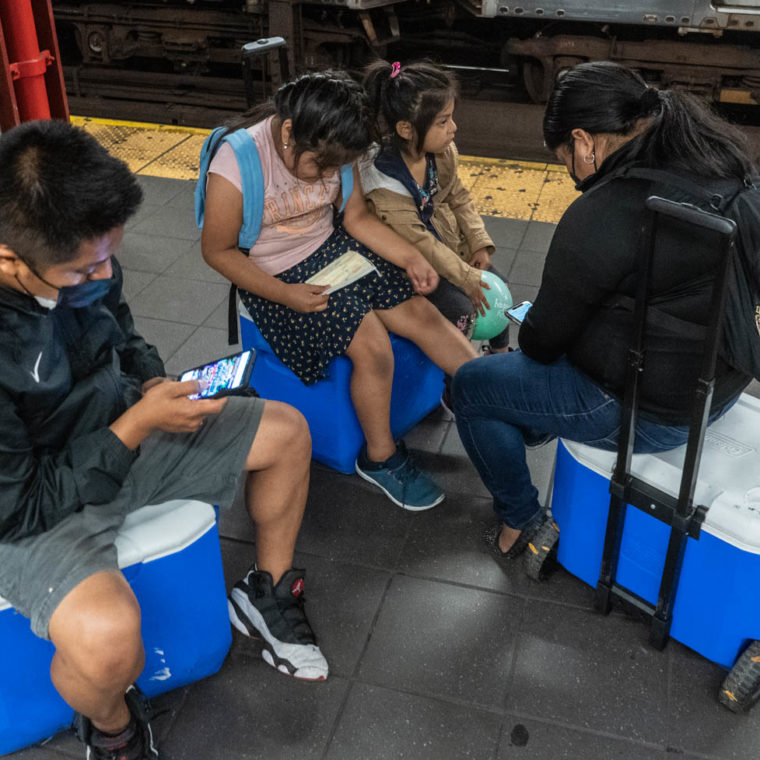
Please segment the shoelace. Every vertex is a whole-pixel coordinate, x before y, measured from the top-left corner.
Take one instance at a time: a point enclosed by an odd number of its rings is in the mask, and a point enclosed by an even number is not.
[[[399,482],[404,488],[404,496],[406,496],[407,490],[409,485],[417,480],[422,474],[421,470],[417,466],[411,456],[407,455],[405,462],[400,466],[396,472],[389,471],[397,482]],[[399,477],[398,471],[403,469],[406,477]]]
[[[315,637],[306,617],[304,607],[306,599],[305,594],[301,593],[298,597],[289,594],[284,596],[272,595],[283,617],[288,623],[300,642],[306,644],[312,644],[316,643]],[[266,594],[266,585],[260,577],[255,584],[254,594],[257,599],[263,598]]]
[[[306,617],[304,609],[305,601],[305,597],[303,594],[298,598],[291,596],[277,600],[284,618],[290,623],[298,639],[304,643],[315,643],[315,637]]]

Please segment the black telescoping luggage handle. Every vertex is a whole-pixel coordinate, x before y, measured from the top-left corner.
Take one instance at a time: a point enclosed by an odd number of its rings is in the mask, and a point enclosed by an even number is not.
[[[678,500],[678,514],[683,519],[688,519],[693,507],[693,499],[713,392],[716,362],[720,337],[727,286],[727,275],[731,256],[735,255],[734,245],[737,229],[736,223],[732,220],[717,214],[702,210],[689,204],[675,202],[652,195],[646,202],[646,206],[655,216],[654,225],[659,214],[719,234],[721,239],[720,263],[713,286],[709,311],[711,316],[706,334],[701,367],[698,379],[683,469],[683,475]],[[647,254],[651,260],[654,252],[651,248]]]
[[[695,225],[730,237],[736,233],[736,224],[733,220],[717,214],[702,210],[690,204],[670,200],[656,196],[651,196],[644,201],[646,208],[658,213],[671,217],[676,220]]]
[[[734,221],[686,203],[681,203],[651,195],[645,202],[646,210],[641,228],[637,292],[633,316],[634,328],[628,362],[621,416],[621,427],[617,460],[610,484],[611,499],[600,576],[596,592],[595,607],[605,613],[610,610],[612,596],[619,596],[651,616],[650,642],[661,649],[668,639],[674,603],[687,537],[697,534],[704,510],[694,508],[693,500],[714,387],[717,352],[727,287],[727,275],[731,258],[735,253],[736,225]],[[681,482],[677,501],[656,487],[635,478],[631,473],[637,413],[645,352],[644,339],[656,235],[660,216],[719,234],[722,248],[711,297],[710,316],[692,411]],[[656,606],[615,583],[627,503],[646,511],[670,525],[670,537]]]
[[[287,42],[283,37],[275,36],[267,38],[263,38],[244,44],[241,49],[241,59],[245,94],[248,108],[253,107],[259,100],[267,97],[266,73],[268,70],[273,91],[290,78]],[[254,61],[262,62],[261,73],[261,93],[256,93],[256,83],[254,79]]]

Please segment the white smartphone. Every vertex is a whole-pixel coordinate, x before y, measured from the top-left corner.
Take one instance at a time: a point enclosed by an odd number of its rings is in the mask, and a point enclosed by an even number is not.
[[[526,300],[515,306],[507,310],[506,309],[506,314],[509,319],[519,325],[524,321],[525,316],[530,308],[532,307],[532,302]]]

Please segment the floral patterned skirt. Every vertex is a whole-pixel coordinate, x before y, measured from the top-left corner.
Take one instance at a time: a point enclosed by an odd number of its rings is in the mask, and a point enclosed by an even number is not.
[[[413,288],[404,271],[377,255],[349,235],[341,228],[337,228],[320,248],[303,261],[275,276],[286,284],[304,282],[348,250],[356,250],[371,261],[379,273],[371,273],[351,284],[329,295],[327,310],[321,312],[299,313],[283,305],[263,298],[244,290],[239,291],[240,297],[259,330],[278,358],[298,376],[307,386],[326,376],[326,368],[334,357],[345,354],[364,316],[370,311],[391,309],[414,295]]]

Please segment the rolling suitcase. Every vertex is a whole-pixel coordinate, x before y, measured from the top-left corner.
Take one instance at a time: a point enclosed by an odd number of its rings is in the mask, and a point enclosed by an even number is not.
[[[760,698],[760,642],[750,637],[760,635],[760,614],[751,579],[760,568],[760,531],[756,542],[750,537],[760,506],[746,496],[760,489],[749,488],[759,449],[739,439],[753,436],[760,420],[760,402],[742,399],[714,428],[722,424],[726,432],[713,434],[709,445],[722,450],[725,461],[710,463],[710,477],[725,477],[726,464],[743,457],[744,481],[738,469],[733,478],[747,493],[731,495],[731,487],[697,483],[713,389],[729,258],[734,252],[735,223],[724,217],[653,196],[647,200],[648,213],[641,232],[640,277],[634,312],[634,335],[629,353],[617,455],[580,444],[559,442],[552,510],[561,530],[558,560],[570,571],[596,587],[595,607],[606,614],[615,598],[645,614],[650,622],[650,642],[659,649],[666,645],[676,616],[675,637],[724,666],[732,667],[718,696],[721,702],[735,712],[745,711]],[[700,229],[707,242],[720,246],[723,264],[715,278],[700,374],[697,380],[686,451],[666,452],[662,455],[632,455],[642,372],[646,356],[644,340],[655,238],[662,224],[691,226]],[[695,493],[719,512],[701,535],[708,507],[695,503]],[[738,514],[741,527],[734,539],[720,527],[731,523]],[[743,421],[750,426],[737,438],[731,430]],[[719,505],[721,494],[730,493],[728,504]],[[611,494],[606,515],[603,492]],[[707,600],[713,600],[716,606],[710,611]]]

